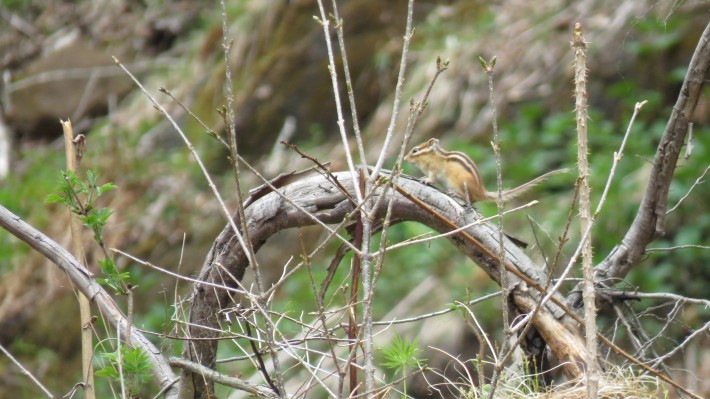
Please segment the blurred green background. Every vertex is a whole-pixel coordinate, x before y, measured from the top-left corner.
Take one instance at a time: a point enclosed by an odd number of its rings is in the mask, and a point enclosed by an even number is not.
[[[75,127],[89,139],[82,167],[94,169],[120,188],[101,198],[115,212],[105,232],[108,245],[185,275],[195,275],[225,220],[197,165],[172,128],[112,62],[109,55],[116,55],[171,112],[196,148],[231,210],[235,210],[235,186],[225,151],[182,108],[156,90],[164,86],[215,131],[222,132],[225,124],[215,110],[224,104],[224,59],[220,12],[217,4],[193,1],[53,2],[3,0],[0,52],[8,79],[3,87],[3,123],[10,131],[9,173],[0,180],[0,203],[67,247],[69,241],[67,209],[42,203],[54,189],[65,160],[59,119],[72,118]],[[573,112],[571,26],[581,20],[589,47],[589,140],[593,202],[596,206],[636,102],[648,100],[636,121],[604,207],[593,232],[595,261],[600,261],[618,245],[639,207],[655,150],[676,99],[693,50],[707,21],[707,4],[625,0],[613,6],[604,1],[576,2],[552,1],[495,3],[451,0],[415,2],[415,25],[398,125],[398,139],[405,127],[408,99],[420,97],[433,74],[436,56],[451,60],[450,68],[438,80],[412,144],[437,136],[447,149],[465,151],[477,164],[490,191],[496,187],[487,78],[477,59],[496,56],[495,93],[505,186],[513,187],[552,169],[576,166],[576,132]],[[311,18],[318,13],[314,1],[228,1],[229,33],[240,148],[248,160],[268,177],[311,165],[277,143],[284,138],[337,169],[345,169],[321,27]],[[78,310],[68,281],[53,267],[4,231],[0,231],[0,341],[55,392],[67,393],[80,378]],[[355,94],[369,162],[379,153],[390,116],[406,16],[405,1],[339,1]],[[374,318],[406,317],[446,308],[453,302],[478,297],[497,290],[485,274],[447,242],[441,240],[390,252],[377,287]],[[539,200],[541,204],[506,218],[506,230],[534,244],[528,254],[539,263],[552,256],[570,210],[574,176],[554,178],[518,201]],[[646,292],[669,292],[708,300],[710,252],[699,249],[649,253],[622,286]],[[172,330],[174,298],[189,295],[190,285],[118,257],[119,268],[130,271],[137,285],[135,325],[161,333]],[[706,245],[710,234],[709,185],[701,183],[666,221],[666,235],[651,246]],[[709,165],[710,97],[706,86],[695,114],[692,154],[679,160],[668,202],[672,208]],[[301,243],[319,242],[325,235],[317,227],[276,235],[258,254],[269,280],[277,279],[289,257],[300,257]],[[478,344],[462,324],[449,339],[448,321],[434,321],[402,327],[400,334],[429,345],[448,345],[453,352],[476,353]],[[279,289],[275,308],[297,318],[317,308],[305,270]],[[655,349],[663,353],[708,319],[707,308],[683,307]],[[36,397],[37,391],[5,357],[0,357],[0,397]],[[668,311],[652,300],[632,304],[636,309],[651,309],[641,321],[652,336],[662,328]],[[500,300],[492,300],[473,308],[488,331],[500,335]],[[421,224],[403,223],[389,231],[390,244],[429,232]],[[321,281],[334,250],[333,245],[313,259],[315,282]],[[343,302],[334,286],[349,281],[345,257],[328,298],[335,307]],[[572,242],[563,249],[562,263],[570,256],[580,227],[572,223]],[[180,342],[154,339],[165,351],[179,354]],[[223,366],[226,372],[250,374],[250,367],[240,363]],[[708,369],[676,359],[701,380]],[[239,346],[223,344],[220,357],[240,355]],[[614,328],[612,314],[601,313],[600,324],[607,332]],[[245,171],[241,187],[252,188],[261,182]],[[88,253],[91,269],[98,273],[96,248]],[[495,204],[479,204],[483,215],[495,214]],[[101,393],[110,394],[103,380],[97,379]],[[385,167],[391,167],[397,153],[393,150]],[[419,176],[419,172],[408,166],[406,172]]]

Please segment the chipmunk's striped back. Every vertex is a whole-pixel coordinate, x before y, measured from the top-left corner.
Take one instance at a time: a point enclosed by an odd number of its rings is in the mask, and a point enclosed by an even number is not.
[[[431,183],[437,182],[444,185],[456,195],[471,202],[486,200],[486,191],[476,165],[465,153],[457,151],[448,151],[442,148],[437,139],[431,139],[426,142],[414,147],[404,159],[414,165],[427,174],[427,181]]]
[[[473,161],[464,153],[459,151],[447,151],[439,145],[439,140],[433,138],[413,148],[404,159],[416,166],[427,175],[426,182],[431,183],[437,182],[444,185],[457,196],[471,203],[479,201],[495,201],[498,196],[497,192],[490,192],[486,190],[477,167]],[[503,200],[508,200],[522,194],[548,177],[556,174],[568,172],[566,168],[547,173],[513,189],[502,191]]]

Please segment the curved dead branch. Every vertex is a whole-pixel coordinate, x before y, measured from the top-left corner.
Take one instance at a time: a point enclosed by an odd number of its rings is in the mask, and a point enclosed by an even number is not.
[[[316,217],[322,223],[337,224],[350,216],[353,206],[346,193],[354,194],[350,172],[333,173],[341,187],[337,187],[328,177],[319,175],[309,176],[280,188],[279,193],[271,192],[252,202],[245,212],[255,252],[275,233],[284,229],[314,225]],[[216,239],[203,265],[198,280],[212,285],[197,283],[194,288],[189,321],[189,337],[202,339],[190,342],[183,350],[184,358],[214,369],[216,359],[217,341],[203,338],[217,338],[220,330],[218,311],[232,304],[231,293],[225,289],[215,288],[214,284],[222,284],[228,287],[237,287],[248,266],[247,259],[236,239],[231,227],[227,226]],[[375,208],[374,219],[383,218],[389,200],[393,201],[392,220],[419,222],[441,233],[453,230],[445,219],[457,221],[458,226],[468,225],[482,217],[476,210],[462,206],[440,191],[407,178],[400,178],[395,191],[386,184],[379,187],[369,199]],[[577,378],[584,368],[583,341],[574,321],[566,317],[564,311],[555,302],[549,302],[538,313],[533,322],[568,376]],[[537,287],[545,286],[546,272],[529,259],[522,250],[506,239],[505,245],[505,260],[509,271],[507,277],[511,288],[511,300],[522,313],[531,312],[540,299]],[[494,224],[483,223],[446,238],[483,269],[495,281],[500,281],[498,253],[497,228]],[[198,375],[183,369],[182,383],[191,385],[195,392],[206,390],[211,392],[211,387]],[[412,198],[419,199],[420,205],[413,202]]]

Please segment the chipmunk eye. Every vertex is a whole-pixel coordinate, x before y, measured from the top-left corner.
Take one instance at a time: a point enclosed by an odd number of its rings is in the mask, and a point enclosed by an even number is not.
[[[415,154],[419,152],[419,149],[417,148],[413,148],[412,150],[412,154]]]

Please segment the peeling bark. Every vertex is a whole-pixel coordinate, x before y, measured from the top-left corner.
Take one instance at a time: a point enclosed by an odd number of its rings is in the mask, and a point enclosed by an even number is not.
[[[297,204],[322,222],[332,224],[341,222],[353,209],[350,200],[324,176],[316,175],[303,178],[279,189],[283,197],[273,192],[263,195],[244,210],[256,251],[275,233],[284,229],[314,225],[314,219],[288,201]],[[533,321],[570,378],[578,377],[582,369],[584,344],[573,323],[562,322],[564,311],[550,301]],[[198,280],[235,287],[230,275],[241,280],[248,265],[247,259],[228,225],[215,241],[204,263]],[[193,291],[194,297],[191,305],[189,335],[193,337],[212,338],[219,336],[219,322],[216,313],[232,303],[229,291],[196,283]],[[458,234],[448,238],[454,245],[482,268],[496,282],[500,281],[499,260],[489,254],[496,254],[499,247],[496,225],[486,223],[469,228],[465,231],[488,250],[482,250]],[[399,178],[398,185],[450,220],[456,220],[460,226],[482,218],[476,210],[463,207],[438,190],[406,178]],[[449,227],[430,213],[395,191],[379,187],[371,199],[373,207],[381,195],[387,195],[386,200],[394,200],[392,220],[419,222],[439,232],[451,231]],[[545,285],[546,271],[532,263],[522,250],[506,239],[505,245],[506,261],[541,286]],[[520,312],[529,313],[541,295],[513,273],[508,272],[507,278],[512,288],[511,297]],[[184,357],[211,369],[215,368],[217,340],[203,340],[185,345]],[[205,398],[213,389],[212,383],[203,381],[199,375],[183,370],[181,392],[194,389],[196,398]],[[333,174],[348,192],[354,192],[349,171]],[[374,217],[382,218],[388,201],[380,201]]]

